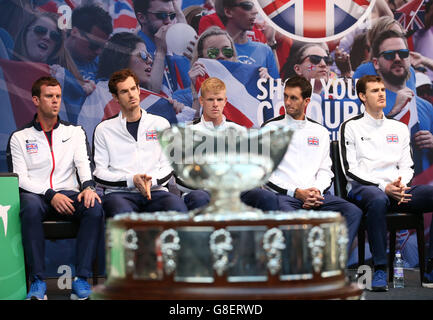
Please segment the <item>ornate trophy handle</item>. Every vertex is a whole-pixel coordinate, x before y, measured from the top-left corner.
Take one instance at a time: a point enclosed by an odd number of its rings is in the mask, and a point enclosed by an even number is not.
[[[180,250],[181,247],[179,243],[180,241],[177,231],[173,229],[167,229],[160,234],[159,240],[161,244],[161,249],[164,266],[165,273],[168,275],[172,274],[176,268],[176,251]]]
[[[266,231],[263,238],[263,247],[266,252],[267,257],[268,261],[267,266],[269,271],[271,275],[276,275],[281,269],[281,250],[285,249],[284,237],[282,231],[277,228],[273,228]]]
[[[219,277],[227,270],[228,266],[228,253],[233,249],[232,242],[232,238],[230,234],[226,229],[220,229],[213,232],[210,236],[210,242],[209,240],[210,249],[213,255],[214,262],[213,267]]]

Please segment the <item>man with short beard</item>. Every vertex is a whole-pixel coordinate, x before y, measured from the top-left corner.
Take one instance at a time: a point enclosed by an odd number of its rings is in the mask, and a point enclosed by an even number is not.
[[[392,30],[388,30],[380,34],[372,44],[373,56],[372,60],[375,68],[378,74],[384,81],[386,90],[387,100],[396,101],[385,108],[384,112],[387,118],[392,118],[407,123],[411,131],[411,137],[413,141],[414,151],[415,175],[430,167],[433,162],[433,137],[432,133],[433,129],[433,108],[431,104],[425,100],[419,97],[410,89],[406,86],[406,82],[409,76],[410,58],[406,39],[403,34],[397,32]]]

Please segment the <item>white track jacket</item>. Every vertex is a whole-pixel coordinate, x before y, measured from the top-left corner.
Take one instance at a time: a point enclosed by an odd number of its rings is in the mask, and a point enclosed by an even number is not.
[[[102,121],[95,129],[93,141],[93,149],[95,166],[94,176],[97,183],[105,188],[105,192],[122,191],[139,192],[133,182],[133,176],[137,174],[145,174],[152,177],[152,184],[151,191],[162,190],[169,191],[162,185],[166,184],[172,175],[172,169],[168,160],[164,154],[157,139],[157,131],[171,127],[169,123],[165,118],[150,114],[141,109],[142,114],[138,129],[137,142],[127,129],[126,124],[126,118],[123,117],[121,112],[115,117]]]
[[[94,185],[92,178],[90,163],[90,154],[85,133],[82,127],[74,125],[59,119],[52,132],[51,139],[51,148],[48,138],[42,129],[35,116],[34,120],[28,124],[23,128],[16,131],[11,135],[7,148],[7,155],[9,171],[19,174],[19,187],[26,191],[38,194],[45,195],[46,200],[50,201],[57,191],[64,190],[80,191],[90,185]]]
[[[321,125],[307,118],[304,120],[295,120],[290,116],[285,114],[265,122],[264,125],[287,126],[294,130],[293,136],[283,160],[272,174],[266,188],[294,197],[294,193],[297,188],[304,189],[314,187],[320,190],[321,194],[328,190],[332,183],[333,173],[331,169],[332,163],[330,156],[330,144],[329,133],[327,129]]]
[[[413,163],[410,142],[410,136],[408,126],[399,121],[386,118],[380,119],[375,119],[366,112],[344,122],[341,126],[339,131],[340,151],[341,162],[348,182],[347,191],[351,191],[351,182],[356,181],[362,184],[369,185],[374,185],[384,191],[387,184],[394,181],[401,175],[402,179],[401,182],[407,185],[411,180],[413,176]]]

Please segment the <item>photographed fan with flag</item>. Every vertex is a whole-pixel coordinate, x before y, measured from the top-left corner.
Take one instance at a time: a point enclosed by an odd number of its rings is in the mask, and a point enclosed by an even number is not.
[[[410,35],[416,31],[420,29],[424,28],[424,23],[425,7],[424,0],[413,0],[408,2],[396,10],[394,14],[394,18],[402,25],[406,32]]]
[[[260,78],[258,66],[228,61],[200,58],[198,61],[204,65],[206,69],[206,74],[197,78],[195,85],[196,91],[199,92],[202,82],[209,77],[214,77],[218,78],[228,85],[227,94],[227,102],[223,113],[227,119],[248,128],[259,128],[263,122],[281,114],[280,112],[284,113],[283,100],[282,95],[278,96],[276,91],[272,100],[270,97],[270,82],[275,80],[271,78],[268,81],[261,84],[259,89],[258,82]],[[263,91],[266,91],[266,98],[262,99],[257,98],[264,95]]]

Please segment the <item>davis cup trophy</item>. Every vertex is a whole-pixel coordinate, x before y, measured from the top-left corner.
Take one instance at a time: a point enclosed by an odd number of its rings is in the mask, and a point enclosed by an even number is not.
[[[345,272],[347,257],[347,233],[344,218],[337,212],[318,212],[301,210],[292,212],[263,212],[245,205],[240,201],[240,193],[264,184],[284,157],[293,132],[286,128],[267,126],[259,130],[234,129],[218,130],[197,129],[193,126],[178,125],[158,133],[158,139],[178,178],[192,188],[209,190],[212,199],[208,206],[185,214],[176,212],[128,213],[117,215],[108,221],[106,247],[108,278],[104,285],[94,287],[92,299],[309,299],[359,299],[361,290],[348,282]]]

